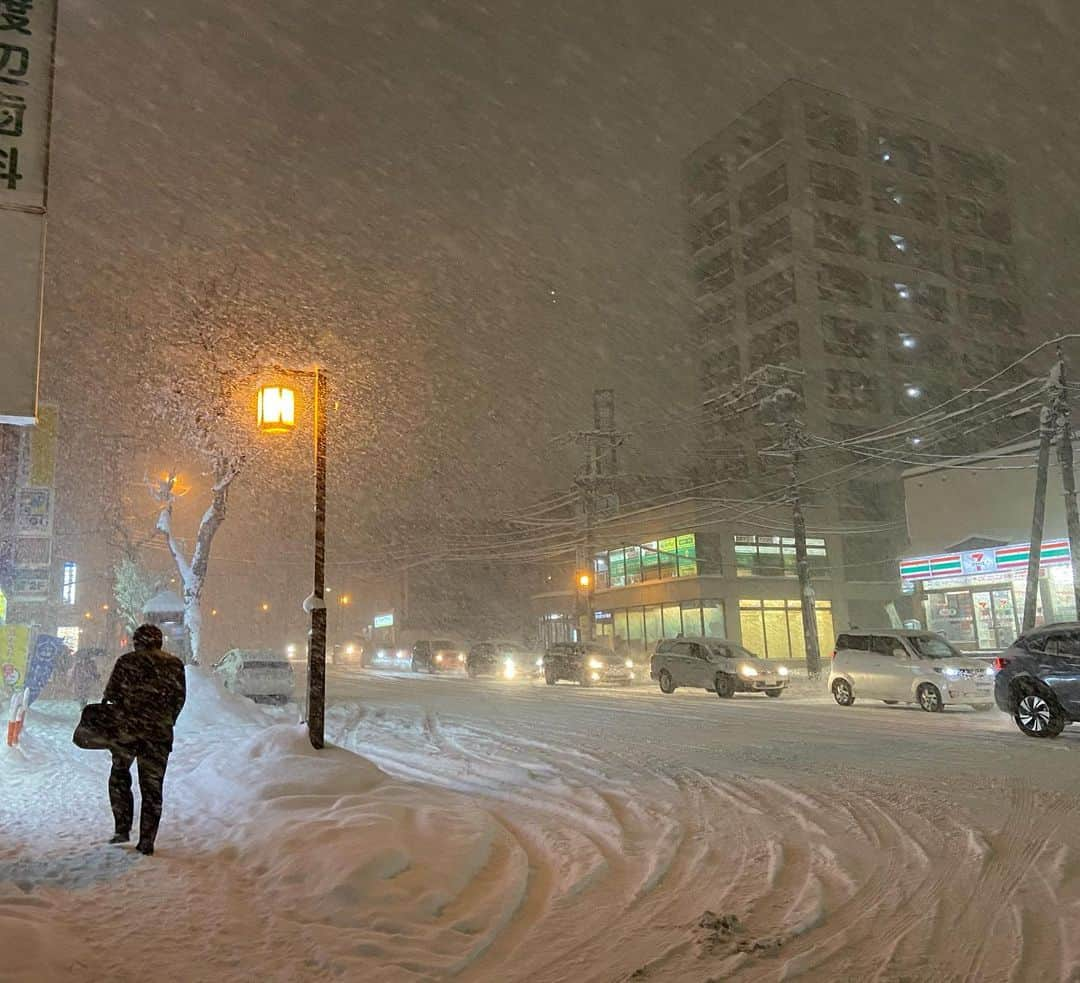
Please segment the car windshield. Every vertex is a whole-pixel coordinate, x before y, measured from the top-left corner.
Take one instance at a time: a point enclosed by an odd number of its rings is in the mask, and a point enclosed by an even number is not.
[[[727,658],[756,660],[758,656],[746,649],[738,645],[730,643],[712,645],[712,650],[716,655]]]
[[[944,659],[960,657],[962,653],[941,637],[934,635],[919,635],[917,636],[909,636],[907,640],[917,654],[924,658],[933,659]]]

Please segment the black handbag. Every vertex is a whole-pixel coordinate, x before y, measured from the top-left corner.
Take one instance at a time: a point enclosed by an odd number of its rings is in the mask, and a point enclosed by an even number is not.
[[[126,744],[123,725],[118,705],[106,703],[92,703],[83,708],[79,722],[73,734],[73,743],[83,749],[106,750],[122,750]]]

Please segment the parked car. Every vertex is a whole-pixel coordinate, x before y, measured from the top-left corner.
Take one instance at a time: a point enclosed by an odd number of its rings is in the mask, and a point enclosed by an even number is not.
[[[543,658],[544,681],[549,685],[554,685],[560,680],[568,680],[587,686],[603,683],[616,683],[622,685],[631,685],[635,678],[635,667],[632,659],[624,655],[615,653],[609,648],[599,643],[585,642],[568,642],[555,644],[548,648]]]
[[[294,686],[293,668],[286,653],[276,650],[252,650],[232,649],[212,668],[220,678],[226,690],[257,702],[275,703],[282,704],[292,699]]]
[[[410,667],[413,672],[426,672],[430,673],[456,671],[465,669],[467,657],[466,648],[463,643],[446,639],[418,640],[413,646]]]
[[[787,685],[789,672],[787,667],[770,664],[736,643],[721,638],[703,637],[688,637],[658,641],[650,666],[650,676],[665,694],[673,693],[679,686],[701,688],[714,692],[721,698],[731,698],[738,692],[764,692],[768,697],[778,698]]]
[[[1043,738],[1057,737],[1068,723],[1080,722],[1080,622],[1047,625],[1024,634],[998,659],[994,690],[995,700],[999,708],[1012,716],[1020,730],[1029,736]]]
[[[399,647],[388,644],[378,644],[369,641],[364,643],[362,664],[363,668],[403,669],[409,666],[412,656],[411,648]]]
[[[472,678],[483,676],[494,676],[506,679],[525,678],[535,674],[537,656],[518,643],[507,641],[492,640],[479,643],[471,647],[467,655],[466,664],[468,675]]]
[[[832,660],[829,682],[830,690],[839,706],[851,706],[857,698],[880,700],[887,704],[915,703],[928,712],[939,712],[948,704],[967,704],[978,710],[991,710],[994,693],[994,670],[992,665],[966,655],[940,636],[926,631],[880,629],[842,633],[838,636]]]

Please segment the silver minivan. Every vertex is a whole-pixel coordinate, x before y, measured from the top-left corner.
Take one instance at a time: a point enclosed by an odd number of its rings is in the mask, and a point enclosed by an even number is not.
[[[673,693],[678,686],[703,688],[716,694],[721,698],[731,698],[737,692],[764,692],[767,696],[775,698],[781,695],[788,682],[788,669],[759,658],[738,644],[722,638],[704,637],[680,637],[660,641],[651,660],[650,675],[665,694]]]
[[[967,656],[939,635],[924,631],[881,629],[864,631],[858,630],[840,634],[837,639],[829,679],[830,690],[839,706],[851,706],[857,698],[882,701],[887,704],[916,703],[925,711],[938,712],[947,704],[967,704],[978,710],[990,710],[994,700],[994,669],[986,662]]]

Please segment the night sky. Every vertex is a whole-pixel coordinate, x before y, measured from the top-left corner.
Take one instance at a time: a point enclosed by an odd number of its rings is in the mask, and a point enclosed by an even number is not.
[[[1077,247],[1076,174],[1080,172],[1079,8],[1066,0],[831,0],[785,0],[438,3],[418,0],[167,4],[65,0],[61,12],[51,178],[44,395],[63,404],[69,484],[98,450],[94,434],[114,423],[131,371],[169,372],[166,364],[130,366],[127,332],[153,332],[179,291],[225,271],[249,284],[271,284],[283,333],[290,302],[323,315],[337,365],[364,365],[365,422],[339,431],[335,558],[354,558],[381,535],[379,517],[425,513],[494,514],[566,484],[575,460],[549,438],[587,422],[592,387],[616,387],[622,426],[634,431],[665,413],[690,413],[699,395],[679,164],[685,155],[790,76],[963,132],[1002,151],[1010,160],[1026,318],[1047,335],[1074,328],[1080,293],[1069,253]],[[257,560],[280,533],[264,521],[269,504],[250,481],[237,494],[243,515],[221,533],[220,555]],[[655,472],[684,464],[672,452],[694,443],[692,430],[641,434],[623,458],[631,468]],[[294,547],[302,551],[307,526],[297,524]]]

